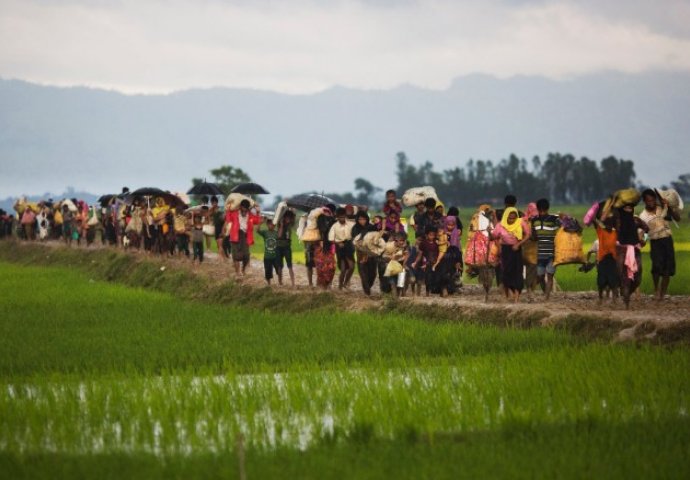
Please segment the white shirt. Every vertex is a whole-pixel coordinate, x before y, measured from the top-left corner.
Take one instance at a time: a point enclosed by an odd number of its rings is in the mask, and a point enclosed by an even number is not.
[[[339,243],[337,242],[342,242],[352,240],[352,229],[355,222],[351,220],[346,220],[344,224],[342,224],[338,221],[332,226],[329,232],[328,237],[329,241]]]
[[[655,240],[672,236],[672,233],[669,225],[665,218],[668,212],[668,208],[657,207],[654,212],[649,212],[646,208],[640,213],[639,218],[646,223],[649,228],[649,238]]]
[[[249,215],[249,213],[243,215],[240,212],[238,216],[239,220],[240,230],[246,232],[247,232],[247,227]]]

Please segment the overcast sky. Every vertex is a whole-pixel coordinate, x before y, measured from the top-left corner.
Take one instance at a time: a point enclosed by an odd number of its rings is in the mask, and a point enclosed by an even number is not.
[[[193,87],[225,86],[264,89],[290,93],[311,93],[337,85],[360,88],[389,88],[405,83],[438,90],[447,87],[454,77],[474,72],[504,77],[527,73],[560,79],[609,69],[631,73],[652,70],[690,71],[690,1],[589,0],[548,2],[524,0],[441,1],[409,0],[300,0],[296,1],[246,0],[98,0],[92,1],[0,0],[0,76],[54,85],[84,85],[109,88],[128,93],[161,93]]]

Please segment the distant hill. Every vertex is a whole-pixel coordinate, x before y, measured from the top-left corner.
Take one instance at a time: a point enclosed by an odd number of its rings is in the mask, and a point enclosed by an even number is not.
[[[122,187],[156,186],[174,190],[188,189],[191,177],[202,177],[212,168],[226,163],[241,167],[274,194],[287,194],[308,190],[343,191],[352,189],[353,179],[361,176],[384,188],[395,185],[395,153],[404,150],[412,162],[433,161],[438,170],[464,164],[470,157],[499,160],[512,153],[529,158],[555,150],[598,159],[610,154],[634,160],[639,177],[649,184],[667,183],[690,167],[690,74],[659,73],[634,75],[603,73],[560,82],[534,77],[516,77],[503,80],[485,76],[460,77],[446,91],[432,91],[406,86],[386,91],[365,91],[335,88],[314,95],[288,95],[259,91],[223,88],[184,91],[168,95],[132,96],[95,89],[46,87],[15,80],[0,80],[0,197],[46,191],[60,191],[68,185],[94,193],[117,191]]]

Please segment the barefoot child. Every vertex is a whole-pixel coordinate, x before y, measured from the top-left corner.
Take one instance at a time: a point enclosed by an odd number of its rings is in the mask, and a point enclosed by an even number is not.
[[[267,284],[270,285],[273,278],[273,271],[280,275],[280,268],[277,262],[278,258],[277,251],[277,247],[278,233],[272,220],[270,219],[266,219],[267,230],[259,229],[258,234],[264,238],[264,263],[265,279]],[[282,279],[279,275],[279,283],[282,283]]]
[[[194,217],[194,224],[191,232],[191,236],[193,251],[193,262],[198,260],[200,265],[203,261],[204,255],[204,234],[203,230],[202,217],[198,215]]]
[[[421,295],[421,289],[425,279],[425,264],[415,264],[419,250],[419,245],[421,244],[422,238],[415,238],[415,243],[410,247],[408,259],[405,266],[407,272],[406,277],[406,286],[411,287],[412,295],[417,296]]]
[[[417,257],[412,267],[417,268],[422,260],[426,261],[425,276],[426,297],[436,288],[436,275],[432,267],[435,264],[439,254],[439,246],[436,240],[437,227],[429,225],[425,228],[425,238],[420,242]]]
[[[596,220],[595,226],[597,234],[597,240],[588,254],[588,262],[591,254],[596,252],[597,278],[597,285],[599,297],[599,304],[603,303],[604,292],[608,296],[610,291],[612,293],[614,304],[617,300],[620,287],[620,278],[617,263],[617,243],[618,239],[614,218],[610,217],[603,221]]]
[[[278,275],[278,281],[282,286],[283,274],[283,269],[287,267],[292,288],[295,286],[295,278],[292,261],[292,250],[291,246],[292,230],[295,220],[295,215],[293,211],[287,211],[279,221],[277,245],[276,251],[277,253],[277,260],[279,268]]]

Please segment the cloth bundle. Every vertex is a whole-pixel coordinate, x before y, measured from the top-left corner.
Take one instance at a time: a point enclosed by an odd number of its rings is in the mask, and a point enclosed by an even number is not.
[[[499,253],[498,244],[490,239],[480,231],[473,232],[468,241],[465,252],[465,264],[476,267],[491,266],[496,266],[499,261]]]
[[[306,221],[301,231],[298,228],[298,237],[300,241],[307,242],[313,242],[321,240],[321,234],[318,228],[318,219],[323,213],[323,208],[316,208],[308,212],[310,213],[306,216]],[[301,217],[300,222],[302,225],[302,219],[305,217]]]
[[[225,211],[233,211],[239,209],[241,202],[246,199],[250,202],[250,208],[255,207],[255,201],[249,197],[245,195],[237,193],[232,193],[227,196],[225,204]]]
[[[684,204],[682,199],[678,193],[675,189],[669,189],[665,190],[657,190],[657,192],[662,198],[668,202],[669,207],[682,211],[684,208]]]
[[[384,253],[386,246],[386,242],[382,237],[384,232],[378,231],[366,233],[363,237],[359,236],[356,237],[353,243],[356,249],[360,252],[370,255],[378,256]]]
[[[633,188],[617,190],[612,197],[613,201],[612,205],[614,209],[615,208],[620,208],[626,205],[632,205],[634,206],[638,204],[641,198],[641,194],[637,189]]]
[[[438,196],[434,188],[430,186],[424,186],[422,187],[417,187],[411,188],[405,191],[403,195],[402,200],[403,204],[408,207],[412,207],[416,205],[421,202],[423,202],[428,198],[432,198],[438,202],[439,201]]]

